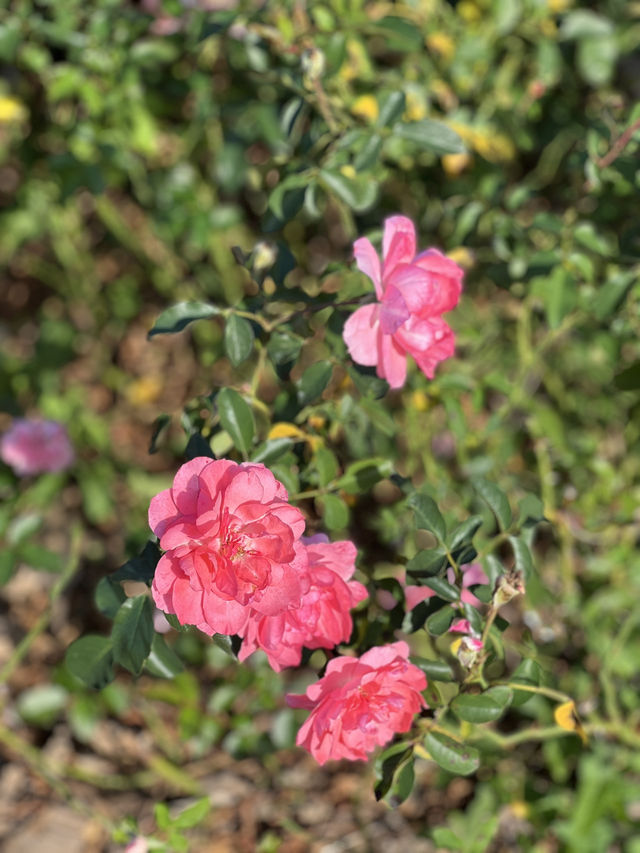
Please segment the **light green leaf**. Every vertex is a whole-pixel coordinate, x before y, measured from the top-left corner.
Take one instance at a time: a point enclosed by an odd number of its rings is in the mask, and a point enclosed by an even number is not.
[[[225,350],[234,368],[238,366],[249,357],[253,348],[254,336],[253,328],[248,320],[235,314],[231,314],[226,321],[224,335],[224,342]]]
[[[157,319],[154,325],[148,333],[148,339],[158,334],[173,334],[181,331],[190,323],[200,319],[204,319],[221,314],[220,309],[215,306],[201,302],[181,302],[165,310]]]
[[[251,447],[255,431],[255,425],[252,411],[248,404],[239,393],[232,389],[224,388],[218,393],[216,400],[221,424],[231,437],[236,447],[243,455],[247,456]]]
[[[464,153],[466,149],[463,141],[457,133],[442,122],[429,119],[407,123],[397,123],[393,129],[393,135],[414,144],[420,148],[439,154]]]
[[[431,731],[426,736],[424,742],[425,748],[436,762],[444,769],[456,775],[469,775],[478,769],[480,762],[480,756],[478,750],[473,747],[462,744],[443,734]]]

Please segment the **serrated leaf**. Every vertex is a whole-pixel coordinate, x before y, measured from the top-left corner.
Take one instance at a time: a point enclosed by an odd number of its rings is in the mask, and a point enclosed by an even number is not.
[[[243,455],[247,456],[252,444],[255,431],[255,425],[252,411],[248,404],[238,392],[229,388],[223,388],[216,397],[216,402],[221,424],[231,437],[236,447]]]
[[[504,493],[494,484],[483,478],[479,477],[473,479],[472,484],[474,489],[487,504],[495,516],[501,529],[505,530],[510,526],[512,519],[512,515],[508,500]]]
[[[434,534],[440,542],[444,542],[446,538],[446,524],[435,501],[428,495],[422,492],[415,492],[408,498],[408,505],[414,512],[416,524],[419,528],[428,530]]]
[[[465,153],[466,149],[463,141],[459,135],[444,123],[430,119],[423,119],[418,121],[408,123],[400,122],[393,126],[393,136],[413,143],[421,149],[431,151],[437,154]]]
[[[253,328],[250,322],[246,319],[235,314],[231,314],[226,321],[224,335],[224,343],[225,351],[234,367],[238,366],[249,357],[253,348],[254,336]]]
[[[154,325],[147,335],[149,339],[158,334],[174,334],[179,332],[192,322],[221,314],[220,308],[203,302],[180,302],[163,311],[157,319]]]
[[[65,656],[65,662],[69,672],[90,688],[101,689],[113,680],[114,676],[113,664],[114,660],[111,638],[90,634],[82,637],[70,645]]]
[[[425,748],[440,767],[455,775],[469,775],[478,769],[480,762],[480,756],[478,750],[473,747],[460,743],[441,733],[430,731],[425,738],[424,743]]]
[[[146,594],[125,600],[115,617],[111,636],[115,661],[127,669],[135,675],[139,675],[151,649],[152,641],[154,634],[151,599]]]

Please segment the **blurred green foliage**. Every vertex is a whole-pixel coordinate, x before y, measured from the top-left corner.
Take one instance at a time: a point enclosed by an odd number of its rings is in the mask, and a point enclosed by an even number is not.
[[[450,531],[471,510],[494,522],[472,488],[473,477],[498,482],[524,519],[527,494],[541,495],[547,520],[534,542],[540,572],[531,577],[515,642],[522,658],[535,658],[583,712],[605,711],[613,737],[581,748],[577,737],[521,745],[477,777],[475,805],[433,833],[440,847],[483,851],[507,824],[521,849],[633,850],[639,797],[637,752],[615,740],[617,726],[638,732],[640,465],[640,283],[640,169],[640,4],[626,0],[478,0],[405,2],[241,3],[215,12],[203,3],[15,0],[0,10],[0,385],[0,409],[8,414],[35,411],[67,423],[80,458],[72,473],[19,484],[7,469],[0,472],[1,580],[21,565],[58,572],[66,550],[49,535],[78,516],[86,530],[86,562],[102,574],[139,550],[145,540],[148,499],[168,483],[189,439],[190,453],[238,451],[265,460],[293,493],[333,486],[308,508],[336,535],[348,528],[369,555],[366,572],[393,592],[398,558],[411,559],[423,547],[384,464],[389,464],[436,502]],[[384,216],[399,211],[415,219],[424,242],[442,247],[467,268],[465,298],[453,316],[458,352],[430,384],[414,371],[404,392],[379,399],[385,388],[336,357],[329,372],[322,365],[330,352],[339,353],[341,324],[330,303],[364,294],[365,280],[345,268],[355,236],[377,236]],[[189,673],[146,691],[179,708],[180,731],[189,750],[204,752],[219,742],[239,756],[291,744],[291,715],[277,717],[269,734],[254,724],[255,711],[279,704],[281,682],[258,665],[220,678],[206,703]],[[101,716],[120,713],[116,682],[94,697],[61,669],[52,682],[21,695],[17,710],[29,724],[48,728],[65,713],[80,741]],[[272,435],[270,418],[245,402],[262,334],[246,317],[224,312],[262,298],[268,303],[326,301],[328,311],[271,334],[265,349],[274,371],[264,391],[275,418],[300,432]],[[144,337],[160,314],[170,328],[190,318],[175,303],[202,303],[184,337]],[[192,667],[220,651],[182,633],[173,646]],[[551,704],[535,696],[520,711],[543,726],[552,724]],[[502,808],[509,816],[486,824],[486,839],[475,836],[476,822]],[[96,599],[101,613],[121,606],[103,585]],[[219,421],[215,426],[213,390],[226,385]],[[150,651],[126,648],[134,673]],[[80,630],[101,628],[97,614],[77,617]],[[169,667],[165,650],[155,647],[158,668]],[[93,636],[96,661],[112,666]]]

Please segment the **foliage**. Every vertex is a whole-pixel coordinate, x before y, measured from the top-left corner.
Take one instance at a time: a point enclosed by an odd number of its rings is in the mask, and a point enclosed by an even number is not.
[[[314,529],[355,540],[370,599],[355,612],[351,648],[359,654],[404,632],[429,681],[428,705],[413,731],[375,756],[375,795],[395,805],[409,797],[420,763],[435,760],[443,788],[454,774],[472,774],[474,804],[432,832],[439,847],[479,851],[510,830],[523,850],[546,838],[571,851],[633,844],[633,807],[637,800],[639,592],[633,557],[638,533],[638,273],[640,262],[637,57],[640,29],[637,4],[610,0],[593,7],[568,0],[476,0],[400,3],[244,4],[223,12],[165,1],[152,14],[112,0],[39,5],[25,0],[0,11],[0,61],[16,70],[0,84],[0,254],[8,284],[1,311],[11,337],[0,355],[0,404],[12,416],[33,410],[67,424],[79,458],[71,471],[20,482],[7,468],[0,471],[0,578],[6,582],[20,565],[58,574],[68,556],[49,532],[70,527],[55,505],[81,521],[86,543],[84,566],[113,570],[95,586],[95,615],[75,614],[78,636],[54,682],[19,698],[18,711],[29,724],[48,728],[65,713],[79,734],[113,710],[114,690],[152,691],[179,709],[181,737],[202,753],[220,741],[233,755],[262,754],[291,744],[292,711],[282,710],[283,682],[258,664],[243,669],[193,630],[157,634],[146,592],[160,553],[146,527],[146,507],[186,458],[204,455],[261,461],[281,480]],[[341,335],[346,317],[370,292],[370,283],[350,266],[351,243],[362,234],[377,240],[384,217],[399,211],[415,220],[421,235],[467,268],[463,301],[451,316],[457,351],[429,383],[415,368],[402,392],[391,392],[373,371],[350,363]],[[448,629],[459,615],[483,638],[487,655],[465,660]],[[473,589],[479,603],[458,603],[462,565],[480,560],[490,583]],[[495,584],[514,572],[525,580],[526,596],[496,607]],[[205,658],[221,672],[205,711],[196,676]],[[288,716],[267,735],[252,724],[252,711],[266,707]],[[403,596],[403,578],[436,593],[409,611]],[[155,821],[168,838],[182,834],[159,806]],[[221,647],[238,652],[233,639],[215,637]],[[328,659],[318,651],[312,659],[316,673]],[[131,688],[121,667],[142,679]],[[485,836],[474,831],[489,813]]]

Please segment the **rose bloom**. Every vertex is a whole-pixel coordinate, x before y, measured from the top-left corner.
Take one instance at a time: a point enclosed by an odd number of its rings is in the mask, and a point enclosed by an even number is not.
[[[415,714],[426,705],[421,693],[427,686],[426,677],[420,669],[408,661],[409,648],[405,642],[399,641],[389,645],[372,648],[359,658],[341,656],[330,660],[323,678],[308,687],[304,695],[288,694],[286,700],[289,707],[310,709],[311,713],[299,732],[295,743],[307,749],[320,764],[332,759],[366,760],[368,753],[391,740],[396,732],[407,732],[411,727]]]
[[[8,431],[0,438],[0,456],[4,462],[13,468],[16,474],[24,476],[50,472],[57,472],[68,468],[73,462],[75,455],[65,427],[56,421],[35,419],[16,419]]]
[[[306,525],[302,513],[288,503],[286,489],[264,465],[198,457],[178,469],[173,486],[151,499],[149,523],[165,552],[157,566],[152,586],[153,600],[162,611],[175,614],[181,624],[193,624],[206,633],[242,634],[250,612],[273,616],[298,603],[301,595],[301,575],[306,569],[306,553],[296,545]]]
[[[348,319],[344,328],[344,339],[353,361],[366,366],[376,366],[378,376],[387,380],[391,388],[400,388],[406,380],[406,355],[410,354],[427,377],[433,378],[436,365],[454,353],[454,334],[440,316],[457,305],[462,286],[463,269],[433,247],[417,255],[415,228],[410,219],[395,215],[384,222],[382,266],[374,248],[368,239],[362,238],[353,243],[357,267],[373,281],[378,302],[358,308]]]
[[[356,549],[352,542],[346,541],[331,543],[325,535],[320,535],[302,541],[301,547],[306,551],[308,567],[304,575],[302,597],[300,603],[275,616],[252,614],[249,618],[239,659],[244,660],[257,649],[261,649],[267,654],[270,665],[276,672],[287,666],[297,666],[300,662],[303,648],[330,648],[349,639],[353,626],[350,610],[367,596],[367,590],[360,582],[350,580],[355,570]]]

